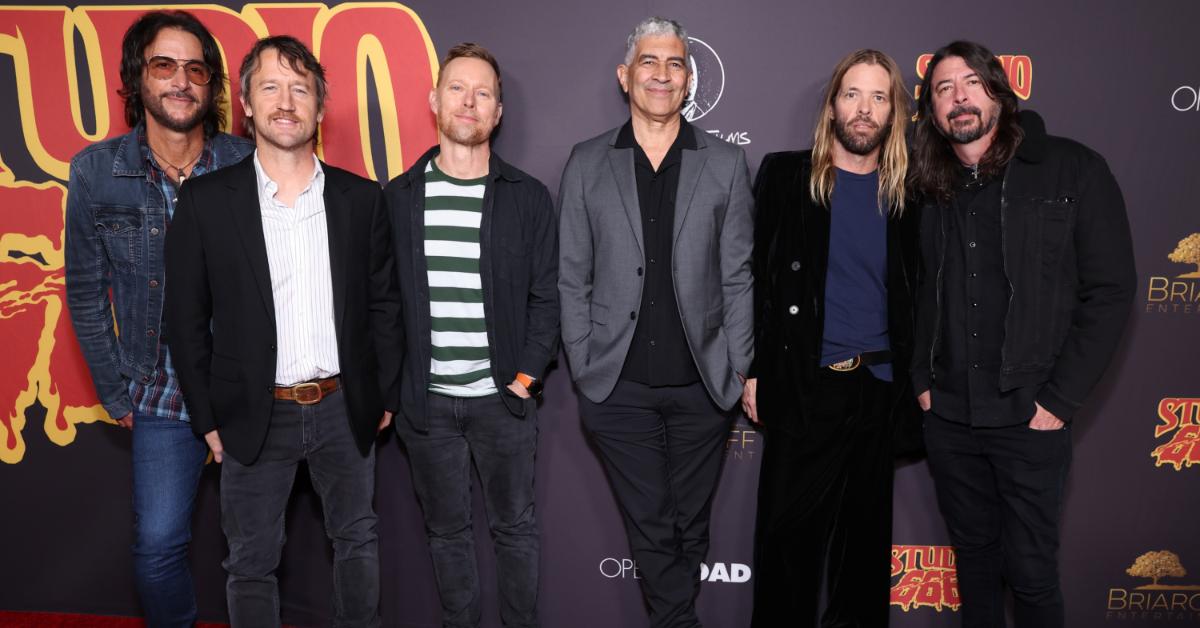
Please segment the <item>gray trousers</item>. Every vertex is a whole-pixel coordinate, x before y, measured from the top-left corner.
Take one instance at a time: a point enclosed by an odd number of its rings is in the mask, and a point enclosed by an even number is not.
[[[223,566],[228,574],[226,592],[232,627],[265,628],[280,625],[279,595],[276,574],[284,541],[284,516],[299,463],[306,460],[312,484],[321,499],[327,536],[332,541],[334,553],[334,626],[378,626],[380,589],[376,515],[373,509],[375,462],[374,449],[365,457],[359,451],[351,433],[342,393],[338,390],[317,404],[306,406],[287,401],[275,401],[268,434],[260,456],[253,464],[243,465],[226,454],[222,467],[220,493],[222,525],[230,549]]]

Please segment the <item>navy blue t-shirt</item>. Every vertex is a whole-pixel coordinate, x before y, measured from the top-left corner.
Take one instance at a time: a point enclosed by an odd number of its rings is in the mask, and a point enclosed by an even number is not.
[[[831,203],[830,241],[825,292],[825,311],[821,367],[848,359],[861,353],[889,349],[886,275],[887,271],[887,223],[878,201],[878,171],[863,175],[837,169]],[[892,381],[892,364],[870,365],[871,372],[881,380]]]

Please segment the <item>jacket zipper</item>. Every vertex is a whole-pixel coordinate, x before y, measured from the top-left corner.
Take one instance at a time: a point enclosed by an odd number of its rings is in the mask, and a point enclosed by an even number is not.
[[[934,356],[940,335],[942,292],[943,286],[942,282],[946,245],[946,237],[944,213],[939,205],[938,221],[941,238],[942,249],[940,253],[937,274],[935,279],[936,287],[934,335],[931,339],[929,356],[930,388],[932,388],[934,377]]]
[[[1002,378],[1007,364],[1006,351],[1008,343],[1007,325],[1012,309],[1012,302],[1015,292],[1011,280],[1011,274],[1008,267],[1007,242],[1005,220],[1007,205],[1006,190],[1007,182],[1012,165],[1011,161],[1006,166],[1001,186],[1000,224],[1001,228],[1002,267],[1004,271],[1006,282],[1009,288],[1009,296],[1005,318],[1005,340],[1001,346],[1001,366],[1000,371]]]

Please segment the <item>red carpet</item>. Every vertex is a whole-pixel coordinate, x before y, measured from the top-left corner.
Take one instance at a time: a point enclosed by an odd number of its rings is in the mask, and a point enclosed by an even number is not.
[[[145,622],[140,618],[95,615],[29,612],[0,611],[0,628],[144,628]],[[195,628],[224,628],[229,624],[198,622]]]

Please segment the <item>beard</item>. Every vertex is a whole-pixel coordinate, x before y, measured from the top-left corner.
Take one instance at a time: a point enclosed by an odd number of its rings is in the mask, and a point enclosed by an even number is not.
[[[456,122],[450,112],[438,115],[438,128],[443,136],[458,144],[465,146],[477,146],[488,141],[492,131],[476,125],[468,125]]]
[[[978,107],[963,105],[957,106],[947,114],[945,126],[941,127],[942,134],[954,142],[960,144],[967,144],[982,138],[994,129],[998,122],[999,114],[999,104],[994,103],[989,109],[989,116],[984,118],[982,112]],[[964,115],[973,115],[977,117],[978,124],[971,126],[957,126],[953,124],[953,120]]]
[[[860,156],[870,154],[880,146],[886,133],[890,130],[890,126],[881,127],[867,117],[856,117],[843,121],[835,116],[834,125],[835,135],[840,144],[849,152]],[[866,133],[859,133],[851,129],[852,125],[861,121],[870,124],[873,128]]]
[[[145,111],[160,125],[172,131],[183,133],[189,132],[199,124],[208,113],[210,105],[208,102],[200,102],[193,93],[187,92],[167,92],[157,95],[150,94],[143,85],[142,94],[142,100]],[[180,96],[189,98],[200,105],[193,114],[183,119],[173,118],[163,105],[162,99],[169,96]]]

